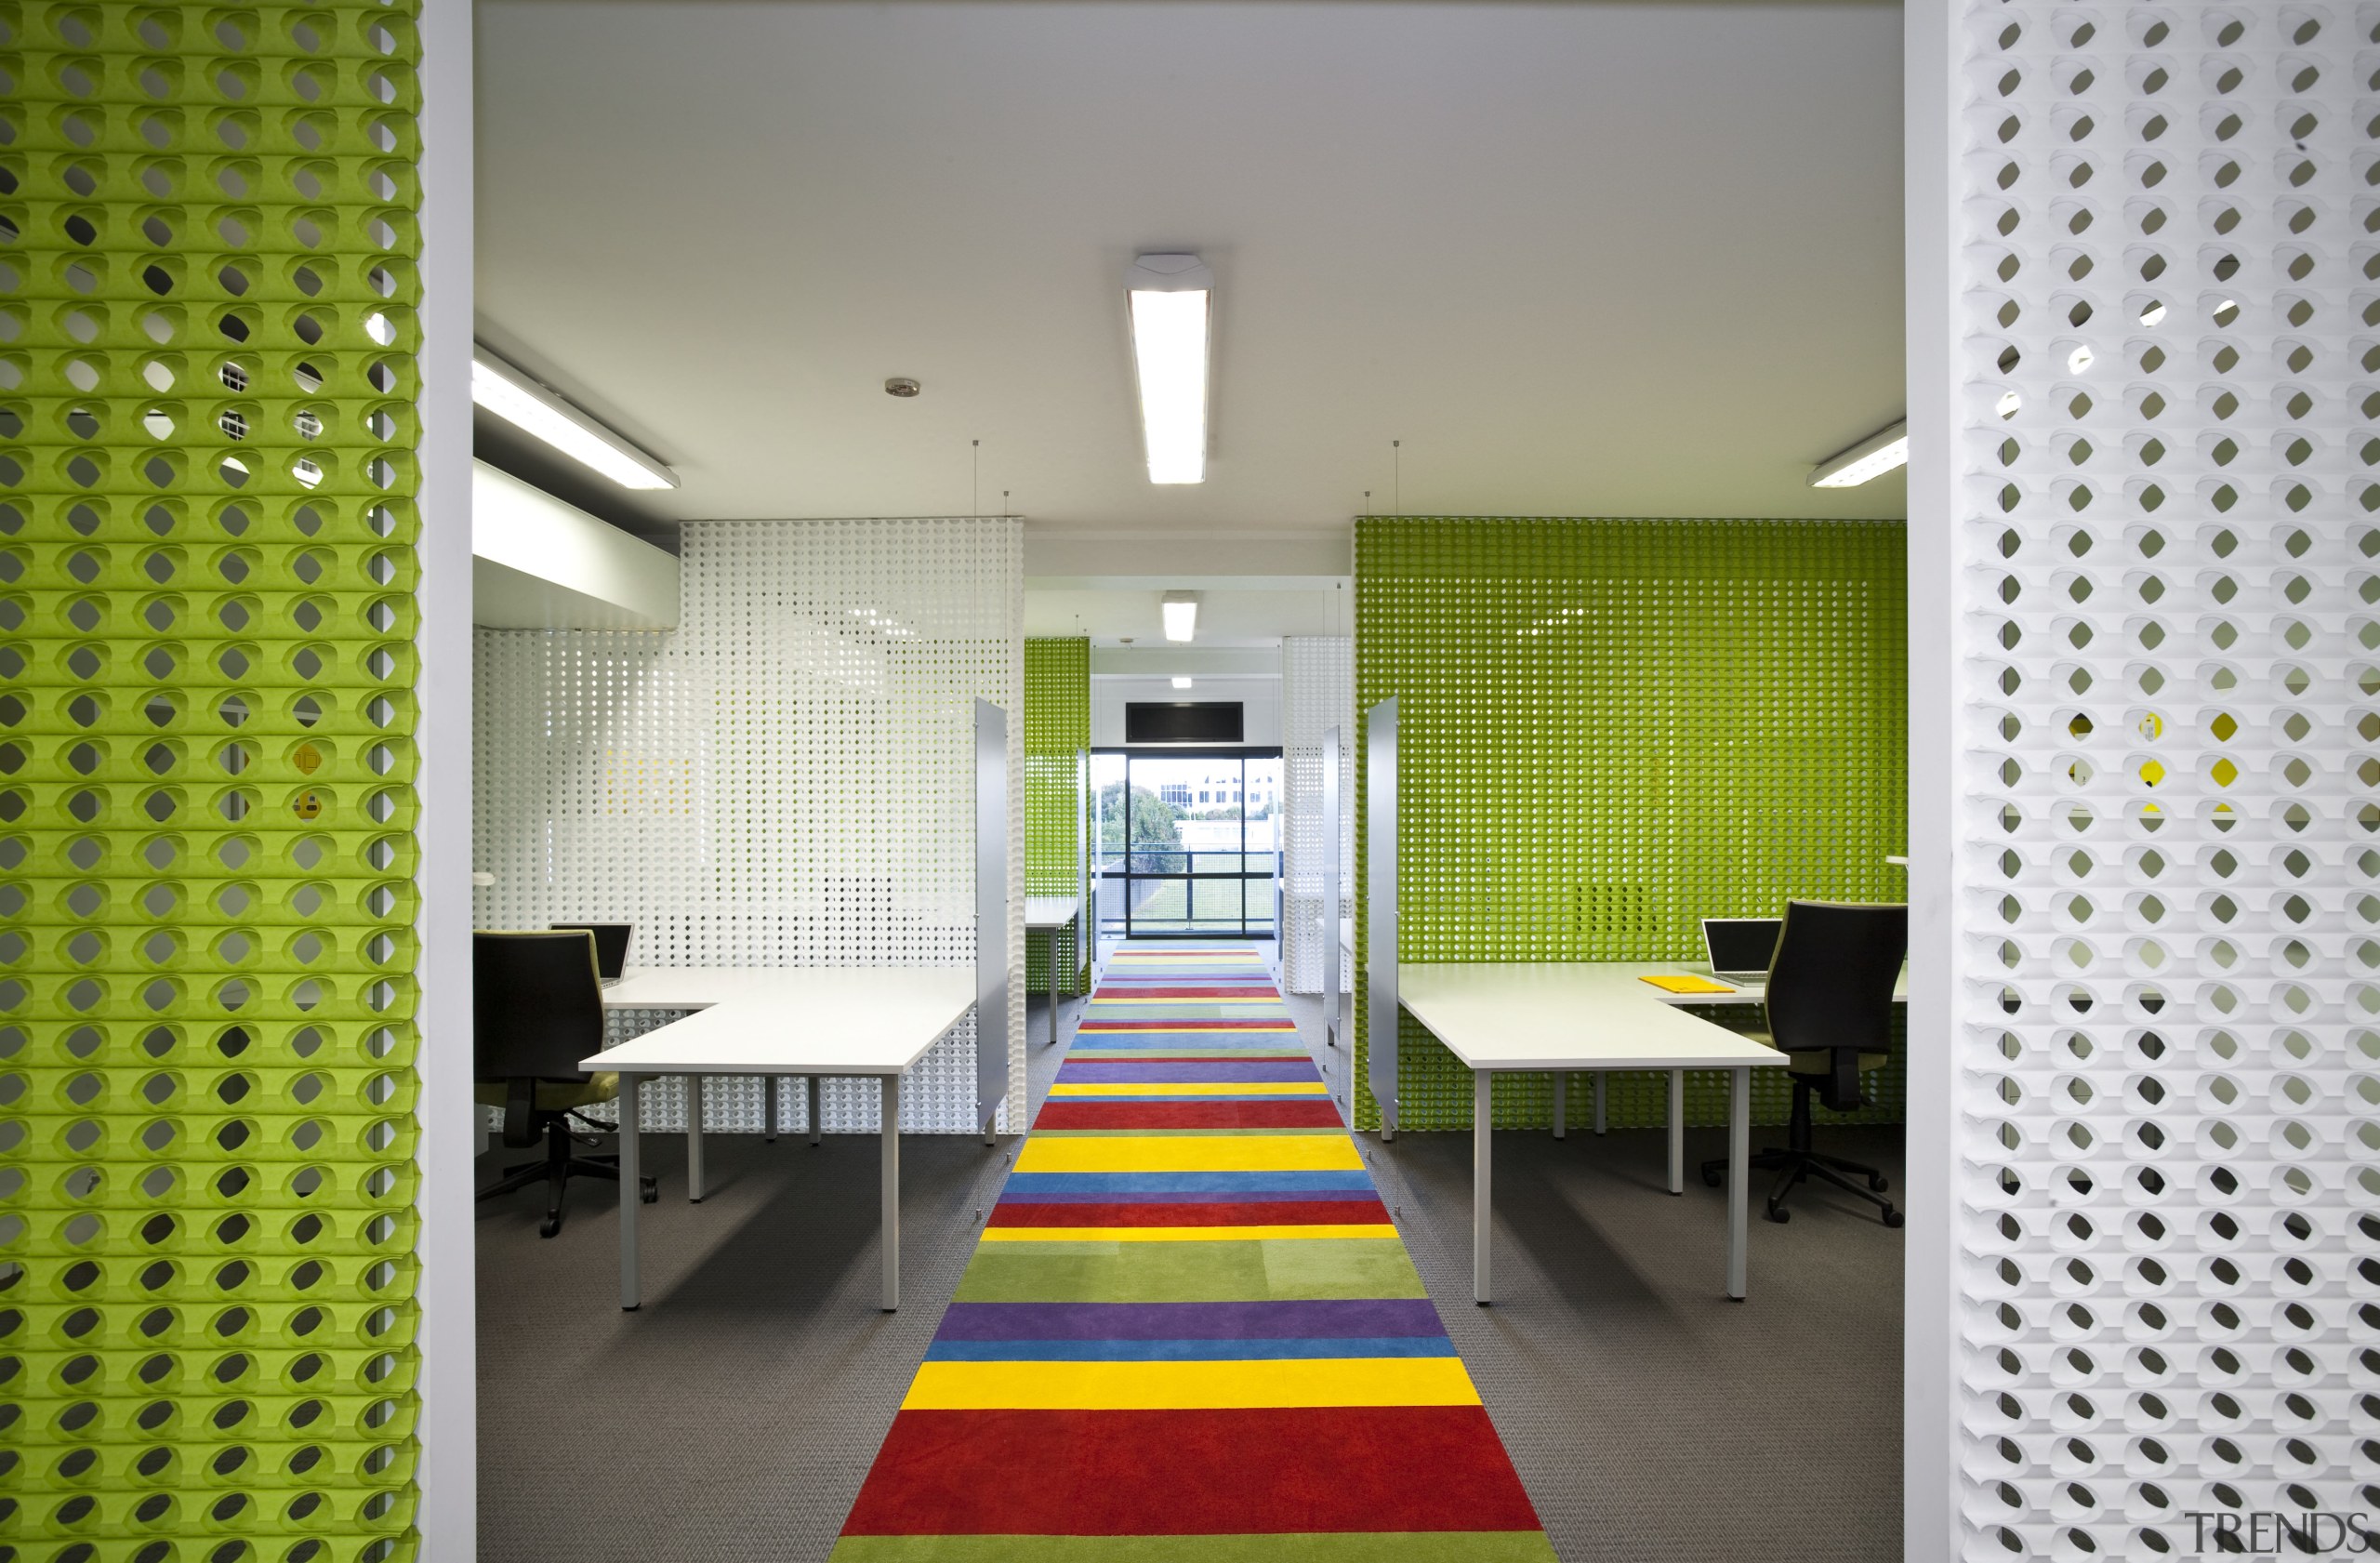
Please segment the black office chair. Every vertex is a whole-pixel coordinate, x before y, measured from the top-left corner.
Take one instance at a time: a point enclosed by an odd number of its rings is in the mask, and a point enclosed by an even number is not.
[[[545,1158],[507,1167],[502,1180],[477,1197],[485,1200],[543,1180],[549,1186],[548,1212],[539,1234],[549,1238],[561,1230],[565,1183],[573,1174],[617,1181],[617,1156],[574,1155],[568,1120],[577,1110],[617,1096],[617,1074],[583,1072],[578,1061],[602,1050],[604,1029],[593,934],[583,931],[479,932],[474,934],[474,1030],[476,1100],[504,1111],[503,1143],[522,1148],[545,1141]],[[641,1199],[650,1203],[658,1196],[655,1178],[641,1178]],[[599,1132],[606,1126],[581,1118],[582,1124]]]
[[[633,926],[628,923],[570,923],[549,925],[553,931],[585,931],[594,934],[599,978],[607,984],[617,980],[623,975]]]
[[[1838,1113],[1866,1106],[1861,1077],[1888,1062],[1894,991],[1907,952],[1907,906],[1792,901],[1788,907],[1767,977],[1765,1000],[1770,1031],[1751,1035],[1786,1052],[1793,1093],[1787,1146],[1754,1155],[1752,1168],[1781,1172],[1766,1200],[1767,1219],[1782,1224],[1791,1218],[1785,1202],[1792,1188],[1814,1176],[1878,1205],[1885,1226],[1899,1227],[1904,1216],[1884,1195],[1889,1181],[1873,1167],[1818,1153],[1812,1147],[1812,1097]],[[1702,1164],[1705,1183],[1716,1186],[1728,1164],[1721,1159]]]

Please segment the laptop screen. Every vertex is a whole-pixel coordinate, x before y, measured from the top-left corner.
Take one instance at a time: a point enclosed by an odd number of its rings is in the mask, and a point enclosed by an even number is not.
[[[1748,918],[1744,919],[1703,919],[1701,924],[1711,965],[1714,972],[1728,973],[1765,972],[1769,966],[1782,926],[1782,919]]]
[[[556,931],[588,931],[594,935],[599,975],[603,981],[619,979],[623,973],[632,930],[632,924],[551,924]]]

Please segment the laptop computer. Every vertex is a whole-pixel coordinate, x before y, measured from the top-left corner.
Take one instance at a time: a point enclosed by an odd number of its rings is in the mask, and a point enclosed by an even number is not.
[[[1782,918],[1704,918],[1700,923],[1707,954],[1713,974],[1724,981],[1753,986],[1765,982],[1782,926]]]
[[[587,931],[594,935],[599,978],[602,986],[610,987],[622,978],[633,924],[551,924],[554,931]]]

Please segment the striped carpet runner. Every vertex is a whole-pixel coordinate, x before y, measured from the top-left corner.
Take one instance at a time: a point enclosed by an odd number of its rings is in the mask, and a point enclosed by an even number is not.
[[[939,1331],[858,1497],[832,1557],[839,1563],[1243,1563],[1282,1558],[1342,1563],[1552,1563],[1554,1552],[1260,955],[1247,947],[1140,943],[1113,956]]]

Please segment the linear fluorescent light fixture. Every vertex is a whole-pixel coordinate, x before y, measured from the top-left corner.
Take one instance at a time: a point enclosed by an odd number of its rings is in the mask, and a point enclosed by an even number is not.
[[[1127,293],[1150,481],[1157,484],[1198,483],[1204,481],[1206,461],[1210,312],[1213,274],[1194,254],[1150,254],[1138,257],[1127,274]]]
[[[1196,592],[1172,591],[1165,594],[1160,604],[1165,639],[1170,642],[1187,642],[1193,641],[1199,599]]]
[[[1897,422],[1820,463],[1811,470],[1807,480],[1808,486],[1836,488],[1860,485],[1908,462],[1908,436],[1906,419]]]
[[[1194,686],[1194,678],[1186,676],[1173,676],[1170,680],[1170,686],[1176,690],[1191,690]]]
[[[475,345],[473,359],[472,402],[625,487],[642,490],[676,488],[679,481],[671,470],[518,369]]]

